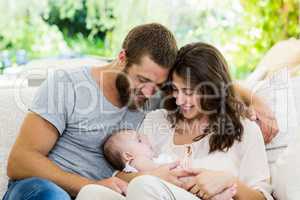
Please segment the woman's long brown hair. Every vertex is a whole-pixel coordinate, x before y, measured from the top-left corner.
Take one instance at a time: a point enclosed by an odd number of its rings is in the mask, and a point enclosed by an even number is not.
[[[207,134],[211,134],[209,139],[210,153],[217,151],[226,151],[233,145],[235,141],[241,141],[243,133],[243,127],[241,121],[243,115],[244,107],[242,103],[237,99],[228,70],[228,65],[221,53],[214,47],[208,44],[202,43],[193,43],[185,46],[180,49],[174,66],[171,71],[169,78],[170,84],[172,81],[172,77],[174,73],[185,81],[200,94],[200,101],[199,103],[202,111],[205,112],[209,111],[208,118],[209,124],[205,131]],[[166,87],[165,90],[167,97],[164,106],[168,111],[168,118],[174,127],[179,120],[184,120],[176,104],[176,99],[172,97],[172,87]],[[200,139],[200,137],[194,138],[194,142]]]

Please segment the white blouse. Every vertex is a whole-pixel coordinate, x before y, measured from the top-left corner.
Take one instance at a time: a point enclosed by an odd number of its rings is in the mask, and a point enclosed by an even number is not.
[[[261,191],[265,196],[267,200],[273,200],[271,195],[272,189],[269,183],[270,175],[262,133],[256,123],[252,122],[247,119],[243,120],[242,123],[244,127],[244,134],[241,142],[236,141],[230,149],[226,152],[217,152],[209,153],[209,135],[194,143],[186,145],[175,145],[173,141],[174,130],[167,118],[167,110],[156,110],[148,114],[140,127],[139,132],[147,135],[155,153],[155,156],[161,158],[168,158],[168,161],[172,160],[174,161],[178,160],[186,162],[187,158],[190,158],[187,166],[195,168],[203,168],[211,170],[222,171],[228,172],[236,176],[243,182],[252,188]]]

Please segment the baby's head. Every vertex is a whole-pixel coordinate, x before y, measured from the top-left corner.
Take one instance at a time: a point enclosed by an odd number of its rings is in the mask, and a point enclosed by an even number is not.
[[[103,145],[103,152],[105,157],[110,164],[117,170],[122,171],[125,167],[126,164],[139,157],[147,158],[152,159],[153,153],[151,146],[148,141],[146,137],[140,134],[133,130],[123,130],[116,132],[109,136]]]

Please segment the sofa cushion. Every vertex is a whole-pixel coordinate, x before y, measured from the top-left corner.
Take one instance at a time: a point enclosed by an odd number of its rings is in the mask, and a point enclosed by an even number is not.
[[[272,166],[273,176],[272,176],[274,191],[275,196],[279,199],[283,199],[296,200],[300,199],[300,171],[298,170],[300,167],[300,159],[299,155],[300,149],[300,135],[299,131],[300,127],[300,95],[298,91],[300,91],[300,77],[292,78],[292,85],[295,97],[298,125],[296,128],[295,133],[291,136],[289,144],[286,150],[281,154],[276,162]]]
[[[14,88],[1,88],[0,91],[0,114],[1,112],[0,119],[1,124],[0,129],[0,164],[1,162],[0,169],[0,199],[3,196],[6,189],[7,183],[6,168],[8,155],[13,144],[23,119],[27,111],[27,108],[32,99],[33,95],[36,90],[36,88],[21,87],[16,89]]]
[[[287,199],[290,200],[296,200],[300,199],[300,159],[299,155],[300,149],[300,135],[298,131],[297,134],[293,135],[288,147],[279,158],[276,163],[272,167],[274,172],[272,178],[273,184],[274,194],[278,199],[283,200]]]

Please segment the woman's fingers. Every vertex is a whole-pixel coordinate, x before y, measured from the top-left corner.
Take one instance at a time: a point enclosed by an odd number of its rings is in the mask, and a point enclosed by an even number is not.
[[[188,181],[183,184],[183,188],[188,191],[189,191],[196,185],[197,181],[195,177],[191,177],[193,178],[189,179],[189,181]]]
[[[167,182],[169,182],[177,186],[177,187],[184,188],[184,186],[183,182],[179,180],[179,179],[174,177],[170,177],[170,180]]]
[[[184,169],[173,169],[171,172],[172,175],[179,178],[186,177],[193,175],[194,174],[192,174],[188,171]]]
[[[193,194],[198,195],[198,194],[200,191],[200,189],[198,185],[194,185],[189,191],[190,192]]]
[[[236,192],[236,187],[234,186],[231,187],[226,189],[222,192],[212,197],[211,200],[227,200],[232,199],[235,195],[237,191]]]
[[[180,164],[180,162],[178,161],[168,164],[164,165],[167,167],[168,167],[169,170],[173,170],[179,166]]]
[[[200,190],[197,195],[199,197],[204,200],[206,200],[210,199],[209,196],[210,195],[207,195],[204,191]]]
[[[201,168],[192,168],[184,170],[187,171],[189,173],[191,174],[189,175],[193,175],[196,176],[200,174],[202,172],[207,171],[207,169]]]
[[[194,185],[190,190],[191,193],[197,196],[203,200],[207,200],[209,199],[209,195],[204,191],[200,189],[201,188],[197,185]]]
[[[209,199],[221,192],[225,189],[233,185],[235,181],[235,177],[230,174],[223,172],[214,171],[208,170],[204,170],[199,173],[196,178],[197,178],[197,184],[200,189],[200,191],[206,195],[201,198]],[[201,195],[201,193],[200,194],[197,195]]]
[[[185,170],[177,168],[179,164],[180,163],[176,162],[174,163],[168,164],[161,166],[154,170],[150,172],[149,171],[149,175],[156,176],[179,187],[183,187],[183,182],[179,179],[182,177],[187,177],[191,175]]]

